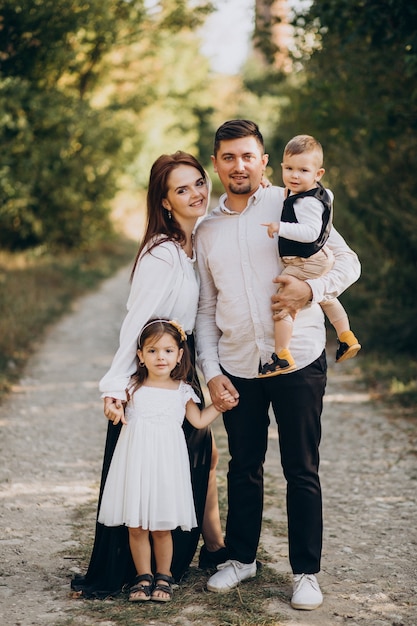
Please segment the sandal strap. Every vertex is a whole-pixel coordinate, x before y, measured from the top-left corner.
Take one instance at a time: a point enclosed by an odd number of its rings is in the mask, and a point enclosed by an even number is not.
[[[173,594],[173,590],[171,586],[170,585],[160,584],[155,584],[153,588],[152,594],[154,594],[155,591],[160,591],[167,594],[168,594],[171,598]]]
[[[137,575],[134,580],[133,583],[134,585],[141,582],[145,581],[150,583],[151,586],[154,581],[154,577],[150,574],[144,574],[140,575]]]
[[[155,591],[159,591],[168,594],[171,599],[173,594],[173,590],[171,585],[175,583],[175,579],[171,576],[163,574],[156,573],[154,578],[155,582],[153,589],[153,595]],[[158,584],[159,581],[162,581],[168,584]]]
[[[162,581],[166,582],[170,585],[174,584],[175,583],[175,579],[171,576],[159,573],[156,573],[154,577],[155,582],[158,581]]]
[[[143,592],[146,597],[150,597],[153,589],[153,584],[154,580],[152,575],[148,574],[143,574],[135,577],[132,585],[129,589],[129,594],[133,594],[139,592]],[[145,582],[149,582],[149,585],[144,585],[140,583]]]

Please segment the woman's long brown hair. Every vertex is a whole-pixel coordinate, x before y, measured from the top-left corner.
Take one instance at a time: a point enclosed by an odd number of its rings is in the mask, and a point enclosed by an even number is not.
[[[167,196],[168,190],[168,180],[170,173],[180,165],[186,165],[196,168],[201,174],[202,178],[208,183],[207,175],[203,167],[193,155],[182,151],[178,151],[173,154],[163,154],[153,163],[150,173],[147,196],[147,224],[145,233],[136,256],[131,274],[131,281],[140,256],[143,250],[156,235],[163,235],[148,247],[148,253],[163,241],[171,240],[175,241],[181,245],[185,243],[186,236],[179,224],[173,216],[169,217],[168,211],[163,207],[162,202]]]

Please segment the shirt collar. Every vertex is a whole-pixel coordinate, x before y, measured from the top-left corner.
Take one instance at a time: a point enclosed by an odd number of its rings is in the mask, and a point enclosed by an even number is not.
[[[263,189],[260,185],[257,190],[250,196],[246,207],[242,213],[246,211],[250,207],[257,204],[260,200],[262,195]],[[225,203],[227,196],[226,192],[219,198],[219,204],[221,212],[228,215],[238,215],[241,213],[236,211],[231,210],[227,207],[226,207]]]

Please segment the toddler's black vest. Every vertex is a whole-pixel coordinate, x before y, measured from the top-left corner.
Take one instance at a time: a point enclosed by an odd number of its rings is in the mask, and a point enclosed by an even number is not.
[[[294,209],[294,203],[299,199],[308,196],[312,196],[319,200],[323,205],[322,222],[322,227],[319,236],[316,241],[307,243],[299,242],[290,240],[283,237],[278,238],[279,253],[281,257],[286,256],[295,256],[307,258],[318,252],[325,244],[329,236],[332,224],[332,216],[333,210],[331,198],[319,181],[318,187],[308,191],[288,196],[283,203],[283,208],[281,218],[281,222],[298,223]]]

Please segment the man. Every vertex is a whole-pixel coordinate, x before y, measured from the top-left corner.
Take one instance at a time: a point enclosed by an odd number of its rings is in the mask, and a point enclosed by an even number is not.
[[[322,405],[326,382],[325,334],[324,319],[318,302],[337,296],[359,277],[360,267],[357,257],[333,228],[328,243],[335,255],[335,265],[329,273],[319,279],[303,282],[291,277],[278,278],[282,268],[276,240],[269,239],[263,224],[279,219],[284,197],[284,189],[272,186],[264,188],[260,185],[268,160],[261,133],[255,123],[245,120],[230,120],[217,129],[212,162],[226,192],[220,199],[220,205],[199,225],[196,246],[201,286],[196,328],[198,358],[213,401],[220,412],[225,410],[220,395],[225,388],[238,400],[237,405],[224,413],[224,422],[228,437],[230,457],[228,476],[228,510],[225,539],[229,558],[208,581],[208,590],[226,593],[241,581],[256,576],[256,555],[261,529],[263,502],[263,466],[267,447],[270,404],[273,409],[278,428],[282,467],[287,483],[287,502],[289,557],[294,577],[292,607],[311,611],[322,604],[322,594],[315,574],[319,572],[322,546],[322,498],[318,472]],[[274,347],[274,334],[271,300],[275,300],[277,309],[299,310],[295,320],[291,348],[297,367],[293,372],[271,377],[258,377],[260,365],[268,360]],[[283,288],[275,295],[278,281]]]

